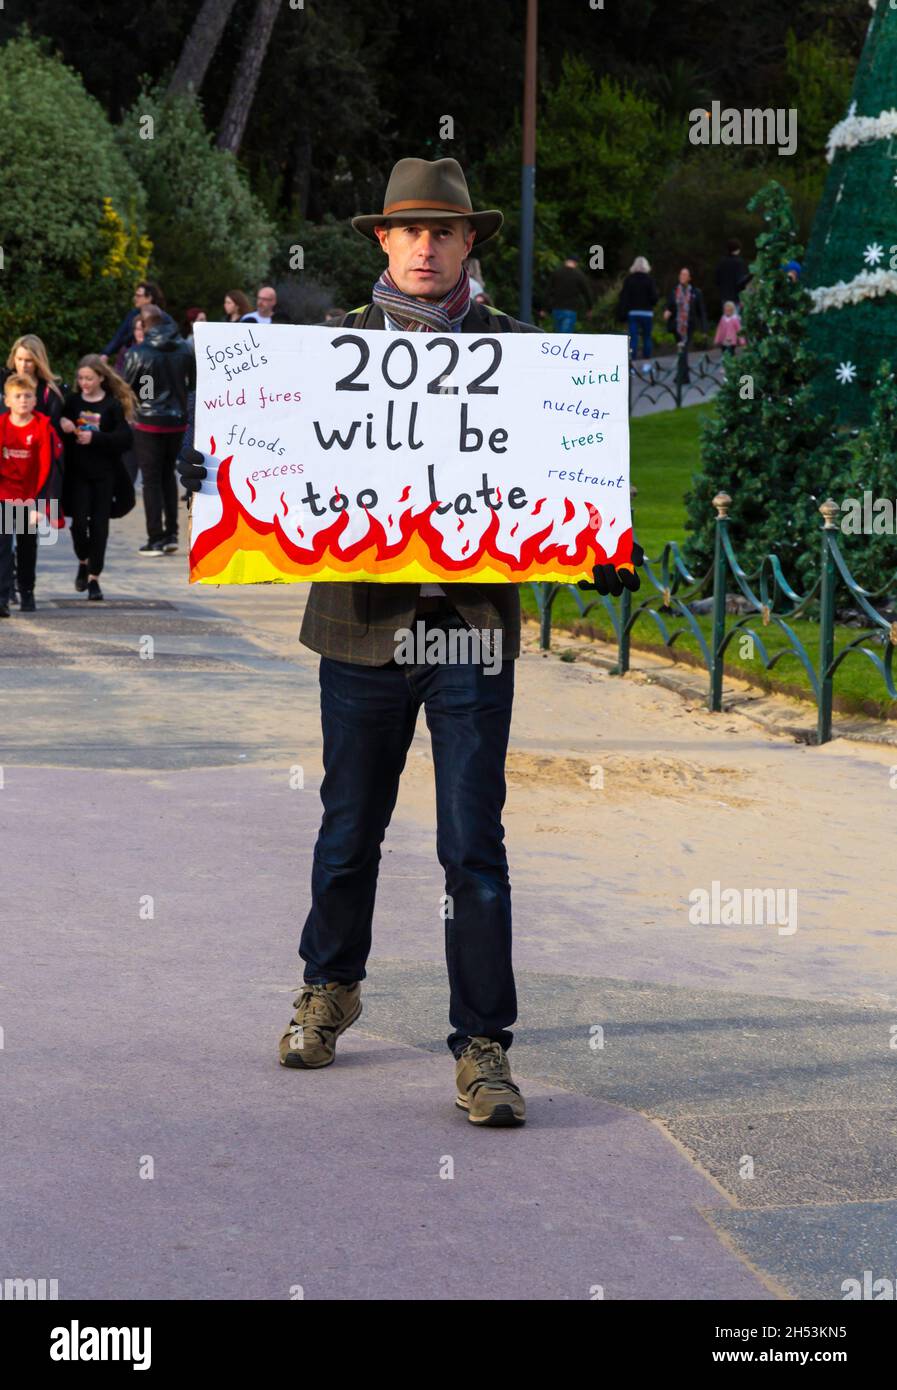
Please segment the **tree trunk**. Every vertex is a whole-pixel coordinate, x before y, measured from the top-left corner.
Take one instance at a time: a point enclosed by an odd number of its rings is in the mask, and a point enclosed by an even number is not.
[[[306,122],[300,119],[296,136],[292,148],[284,199],[286,211],[290,213],[296,212],[303,220],[307,215],[307,209],[311,170],[311,140]]]
[[[280,4],[280,0],[258,0],[230,90],[227,106],[220,126],[217,142],[219,148],[238,154],[255,94],[262,65]]]
[[[236,0],[204,0],[186,39],[168,89],[171,94],[184,91],[190,86],[198,93]]]

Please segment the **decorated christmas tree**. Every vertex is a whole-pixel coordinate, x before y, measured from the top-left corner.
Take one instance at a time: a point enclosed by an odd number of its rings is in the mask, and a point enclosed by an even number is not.
[[[712,559],[715,529],[713,497],[720,490],[732,496],[730,531],[742,567],[752,573],[767,553],[776,552],[792,580],[805,581],[818,565],[819,504],[829,495],[840,499],[851,482],[849,450],[834,437],[834,411],[819,410],[812,395],[819,364],[805,344],[810,304],[805,288],[785,270],[787,263],[800,257],[794,217],[787,194],[778,182],[770,182],[751,199],[748,210],[761,212],[767,228],[757,238],[757,258],[752,264],[753,282],[741,305],[747,348],[728,362],[726,377],[716,398],[714,415],[704,423],[701,445],[701,468],[686,499],[689,536],[687,552],[693,571],[703,574]]]
[[[842,505],[842,529],[841,546],[854,577],[868,590],[893,594],[897,588],[897,547],[894,536],[894,504],[897,497],[897,375],[889,362],[882,362],[872,394],[870,423],[863,432],[853,467],[853,481],[849,499],[836,498]]]
[[[804,278],[813,299],[809,341],[821,364],[816,396],[821,404],[836,405],[840,422],[860,426],[869,419],[871,390],[881,358],[892,356],[897,348],[897,72],[897,10],[886,0],[870,0],[873,11],[847,114],[829,133],[827,156],[831,166],[812,232]]]

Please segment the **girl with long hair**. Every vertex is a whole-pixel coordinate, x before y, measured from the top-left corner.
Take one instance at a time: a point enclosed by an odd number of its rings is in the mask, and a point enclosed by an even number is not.
[[[226,293],[224,297],[223,306],[227,321],[238,322],[246,314],[251,312],[251,305],[247,296],[240,290],[234,290]]]
[[[61,421],[66,443],[65,498],[64,510],[70,515],[73,546],[79,562],[75,582],[76,591],[87,592],[88,600],[103,600],[98,578],[103,570],[109,527],[110,514],[121,456],[131,443],[130,421],[135,413],[136,399],[128,384],[98,354],[88,354],[80,360],[77,373],[77,389],[66,396]]]

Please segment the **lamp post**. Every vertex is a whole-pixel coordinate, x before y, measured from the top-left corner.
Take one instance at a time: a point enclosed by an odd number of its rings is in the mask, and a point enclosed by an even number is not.
[[[531,322],[532,318],[536,145],[536,100],[538,0],[527,0],[523,121],[520,221],[520,319],[525,322]]]

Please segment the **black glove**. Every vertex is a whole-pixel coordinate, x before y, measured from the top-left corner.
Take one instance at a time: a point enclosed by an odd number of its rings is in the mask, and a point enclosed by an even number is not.
[[[638,543],[633,543],[631,563],[616,565],[608,563],[593,567],[593,581],[580,580],[577,586],[582,590],[595,590],[601,595],[619,597],[625,588],[634,592],[640,588],[640,580],[635,567],[644,564],[644,550]]]
[[[206,466],[206,462],[210,460],[211,456],[205,455],[193,448],[183,448],[178,457],[176,465],[182,485],[187,492],[197,492],[201,490],[203,481],[209,477],[209,470]]]

